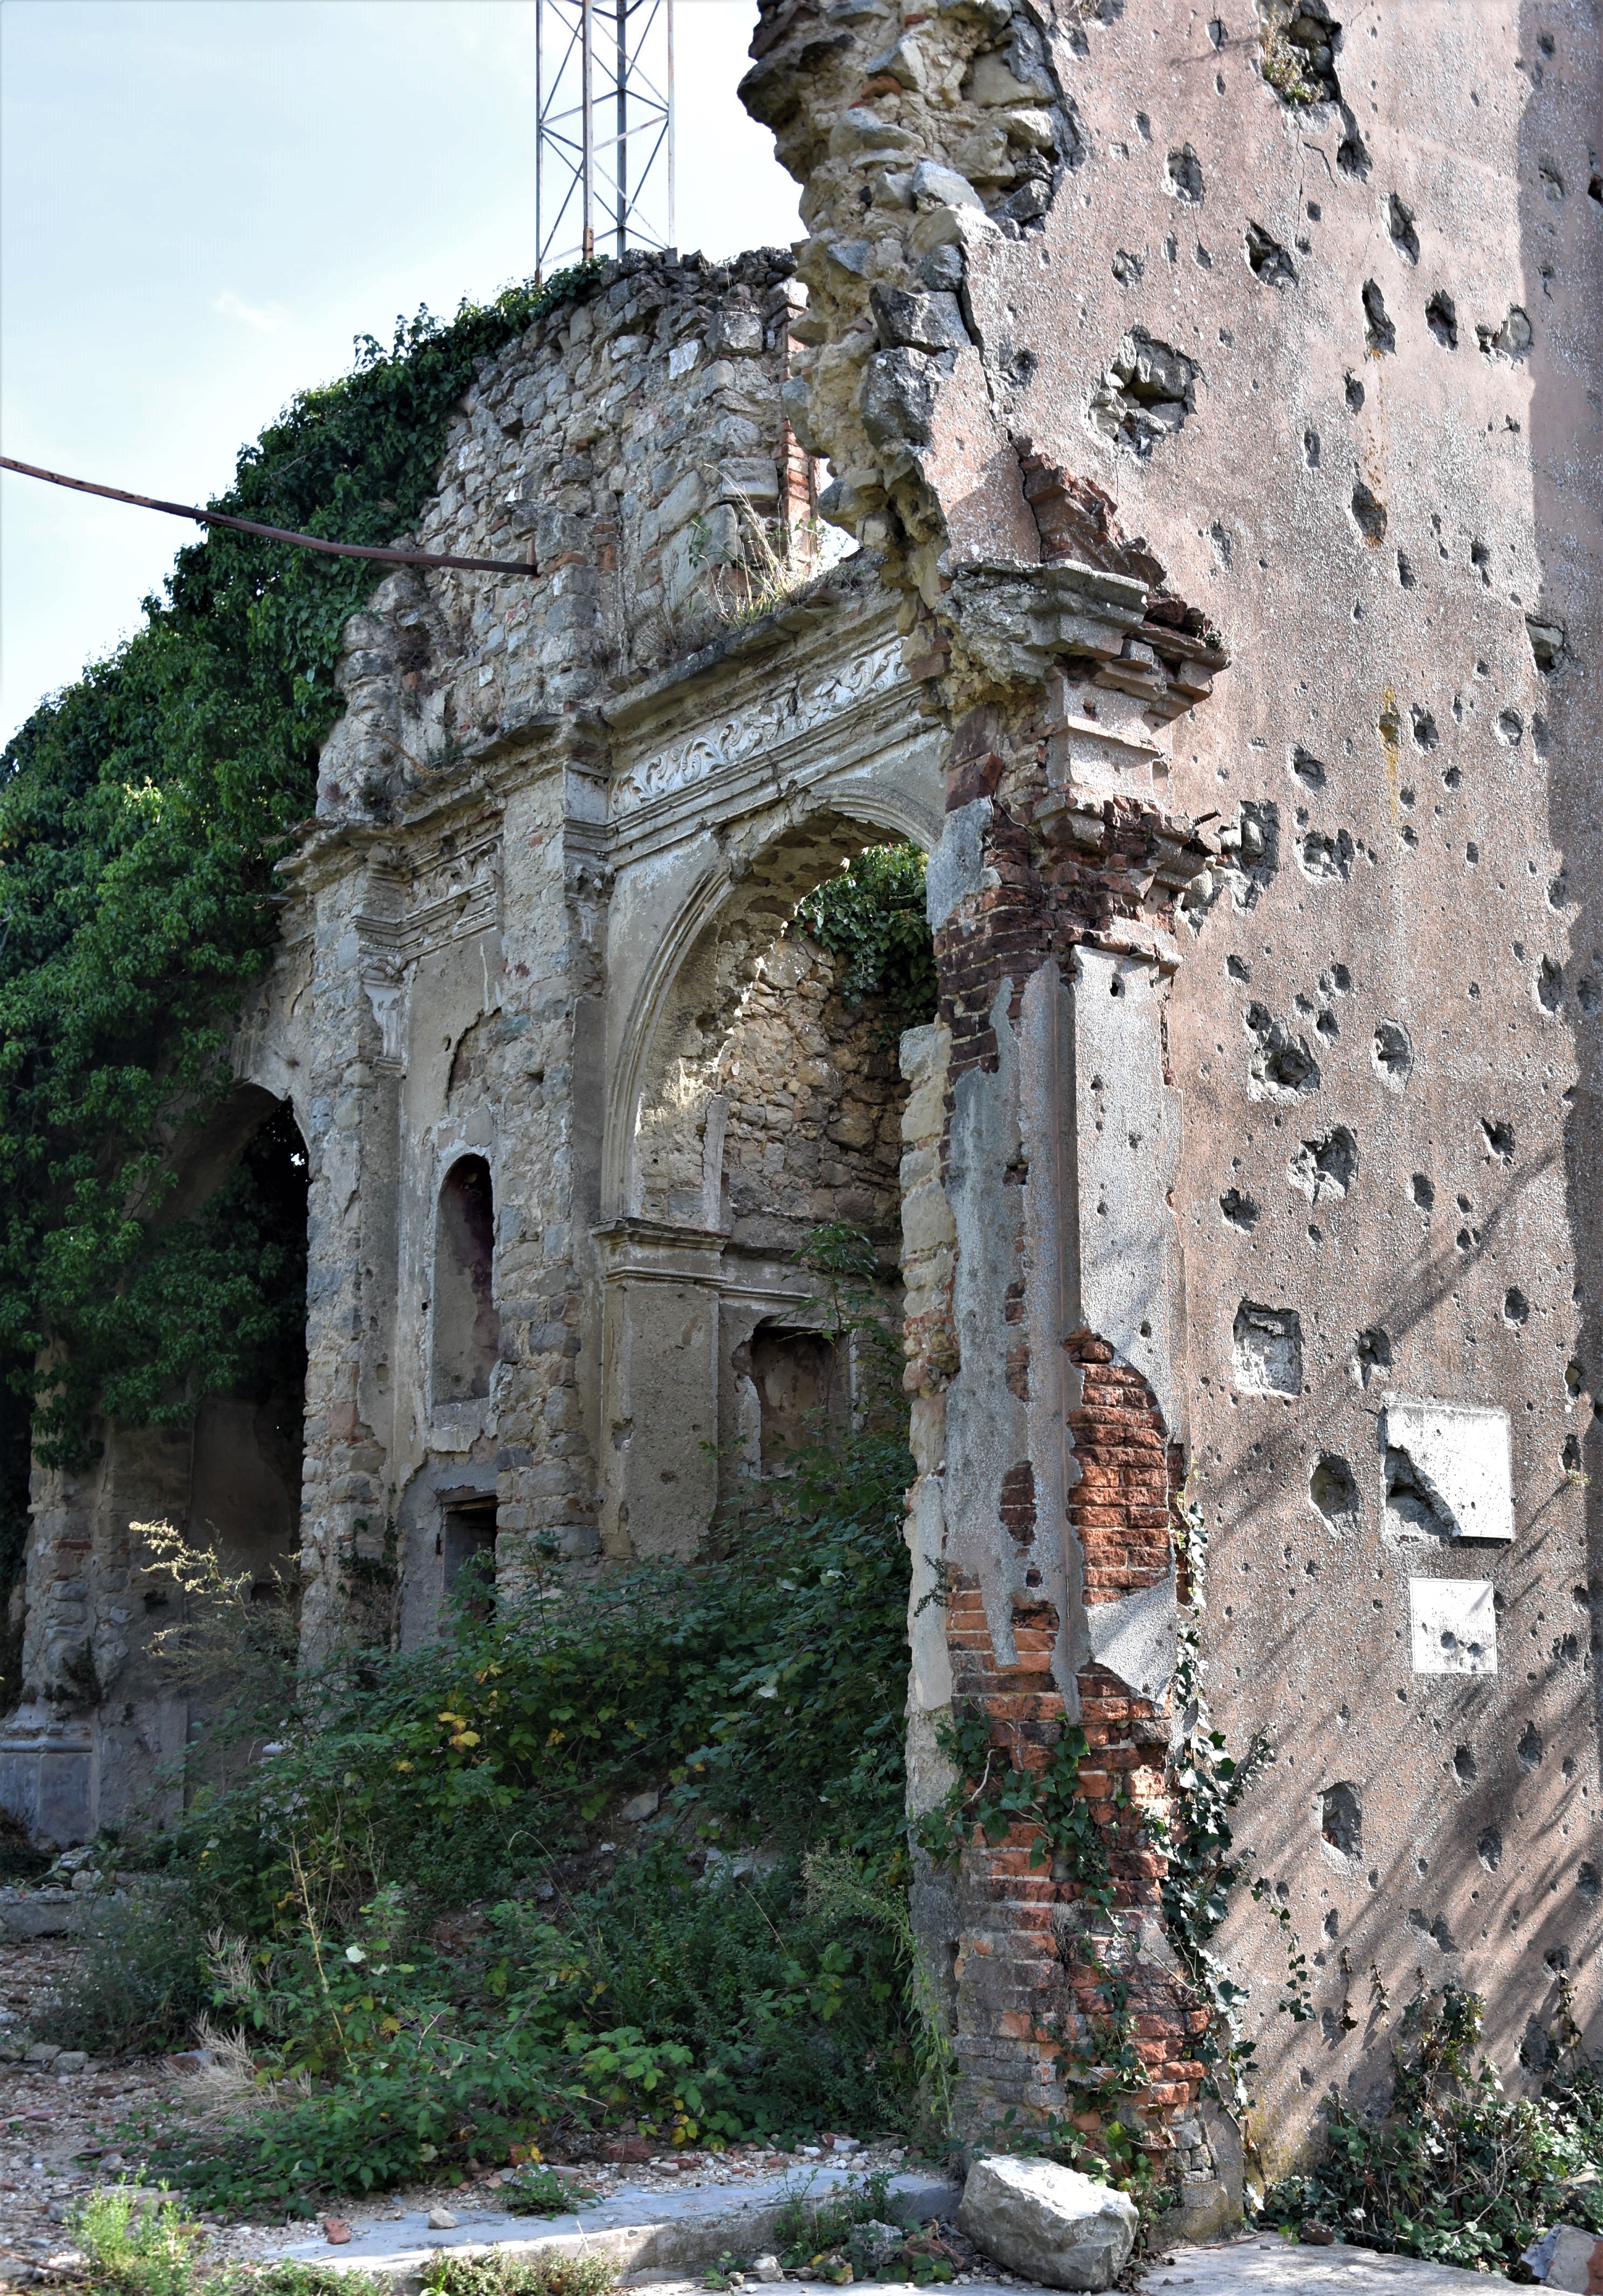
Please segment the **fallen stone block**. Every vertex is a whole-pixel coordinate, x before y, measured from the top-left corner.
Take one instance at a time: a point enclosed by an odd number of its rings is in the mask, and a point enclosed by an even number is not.
[[[1071,2291],[1097,2292],[1108,2290],[1131,2253],[1139,2220],[1135,2204],[1125,2195],[1082,2174],[1050,2162],[995,2156],[978,2160],[969,2172],[957,2221],[964,2235],[995,2260],[1033,2280]]]
[[[1603,2239],[1587,2228],[1562,2224],[1551,2229],[1523,2256],[1522,2260],[1543,2286],[1553,2291],[1576,2292],[1581,2296],[1603,2285]]]

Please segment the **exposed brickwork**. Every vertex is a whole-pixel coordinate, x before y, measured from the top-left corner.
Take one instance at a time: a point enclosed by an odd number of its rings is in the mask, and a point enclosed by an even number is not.
[[[1163,1579],[1172,1562],[1173,1480],[1175,1467],[1158,1407],[1145,1380],[1135,1369],[1115,1363],[1111,1347],[1091,1332],[1078,1332],[1066,1342],[1068,1357],[1082,1371],[1083,1401],[1068,1414],[1080,1478],[1069,1498],[1069,1518],[1084,1551],[1085,1599],[1089,1605],[1112,1601]]]
[[[990,1015],[1003,976],[1014,982],[1010,1017],[1017,1018],[1025,982],[1050,955],[1061,961],[1076,943],[1106,940],[1121,943],[1174,927],[1175,890],[1156,879],[1164,853],[1190,844],[1190,825],[1174,822],[1153,802],[1120,795],[1090,801],[1076,798],[1075,837],[1061,832],[1061,798],[1049,785],[1046,770],[1049,724],[1038,715],[1005,727],[997,710],[988,706],[974,712],[954,733],[946,799],[949,811],[989,796],[994,808],[986,832],[986,861],[994,879],[936,932],[935,945],[941,985],[940,1018],[953,1030],[952,1083],[970,1067],[995,1068],[996,1049]]]
[[[1142,1924],[1157,1904],[1165,1861],[1148,1842],[1142,1816],[1164,1810],[1167,1726],[1147,1702],[1131,1696],[1113,1676],[1092,1665],[1079,1675],[1082,1726],[1090,1751],[1079,1783],[1105,1836],[1114,1896],[1112,1910],[1086,1906],[1084,1884],[1030,1858],[1038,1829],[1020,1823],[995,1845],[978,1833],[964,1853],[966,1919],[957,1960],[958,2026],[954,2046],[969,2087],[969,2120],[977,2127],[1011,2109],[1070,2115],[1090,2133],[1102,2119],[1088,2074],[1108,2042],[1110,1973],[1126,1984],[1133,2046],[1148,2074],[1146,2088],[1109,2106],[1139,2113],[1157,2128],[1194,2102],[1205,2070],[1192,2052],[1208,2018],[1182,1981],[1140,1950]],[[951,1588],[947,1628],[956,1700],[983,1705],[999,1759],[1026,1770],[1043,1770],[1066,1726],[1064,1700],[1051,1684],[1051,1665],[1059,1620],[1049,1602],[1014,1607],[1015,1665],[997,1665],[979,1589],[973,1578],[958,1578]]]

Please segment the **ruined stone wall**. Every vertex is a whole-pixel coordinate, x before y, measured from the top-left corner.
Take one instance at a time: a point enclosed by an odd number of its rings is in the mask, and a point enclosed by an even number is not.
[[[753,529],[765,529],[780,555],[795,565],[815,548],[811,463],[789,430],[780,397],[789,363],[789,320],[801,305],[788,253],[762,250],[729,264],[629,254],[484,367],[448,439],[438,490],[416,529],[421,546],[445,554],[534,560],[536,576],[455,575],[388,582],[349,629],[340,681],[348,706],[323,755],[318,811],[359,818],[493,742],[592,703],[716,637],[747,594],[739,569],[754,553]]]
[[[952,810],[930,872],[953,1081],[939,1152],[958,1246],[950,1316],[909,1332],[929,1563],[974,1576],[994,1665],[1010,1676],[1031,1636],[1051,1634],[1056,1694],[1073,1707],[1087,1644],[1134,1691],[1163,1600],[1156,1524],[1124,1542],[1111,1603],[1075,1382],[1088,1366],[1047,1357],[1084,1328],[1150,1389],[1162,1444],[1181,1443],[1215,1544],[1208,1642],[1215,1692],[1239,1741],[1268,1724],[1281,1756],[1244,1819],[1315,1966],[1315,2020],[1276,2022],[1280,1948],[1244,1907],[1227,1943],[1251,1975],[1276,2158],[1294,2148],[1328,2079],[1366,2098],[1386,2065],[1382,1996],[1449,1975],[1484,1990],[1505,2070],[1567,1965],[1596,2019],[1596,1535],[1587,1480],[1597,1220],[1589,1137],[1595,766],[1582,729],[1599,594],[1595,439],[1599,266],[1595,13],[1573,5],[1175,8],[967,4],[922,12],[780,0],[764,8],[745,93],[804,188],[806,357],[786,388],[797,435],[831,461],[822,509],[883,554],[954,736]],[[1086,657],[1168,751],[1140,767],[1087,731]],[[1052,1627],[1014,1558],[1033,1513],[1038,1554],[1067,1556]],[[1027,2080],[1051,2029],[1023,2023],[992,2054],[996,2082]],[[1124,956],[1130,1001],[1109,1046],[1091,952]],[[931,1951],[960,1942],[967,1915],[930,1881],[922,1904]],[[1067,1268],[1050,1313],[1032,1305],[1033,1250]],[[1131,1275],[1097,1250],[1100,1220],[1122,1227]],[[1156,1121],[1167,1180],[1135,1185]],[[1073,1313],[1089,1268],[1107,1312]],[[1131,1059],[1153,1086],[1116,1105]],[[1000,1742],[1012,1690],[985,1693]],[[1120,635],[1118,578],[1140,587]],[[1012,1324],[986,1307],[1017,1284]]]
[[[883,1241],[896,1240],[902,1088],[891,1037],[878,1002],[849,1007],[836,986],[838,964],[798,930],[784,934],[757,964],[756,976],[741,994],[725,1037],[711,1046],[711,1058],[681,1079],[683,1123],[657,1129],[642,1168],[642,1213],[655,1220],[701,1210],[709,1099],[720,1103],[713,1122],[722,1122],[722,1215],[736,1248],[780,1254],[796,1250],[809,1227],[836,1219],[861,1226]]]

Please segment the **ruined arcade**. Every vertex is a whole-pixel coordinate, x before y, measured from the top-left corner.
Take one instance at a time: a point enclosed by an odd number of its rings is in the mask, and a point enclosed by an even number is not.
[[[110,1429],[94,1470],[35,1469],[22,1701],[0,1741],[0,1796],[57,1841],[117,1823],[198,1721],[146,1667],[133,1521],[206,1522],[243,1556],[299,1554],[307,1662],[357,1631],[425,1643],[470,1561],[512,1603],[538,1560],[579,1574],[697,1553],[721,1499],[839,1384],[797,1248],[823,1221],[863,1228],[902,1324],[912,1448],[908,1788],[915,1820],[948,1795],[953,1714],[1043,1774],[1070,1730],[1108,1852],[1108,1906],[1013,1832],[918,1869],[913,1918],[956,2049],[960,2130],[1078,2107],[1103,1963],[1128,1977],[1150,2120],[1178,2132],[1193,2223],[1223,2222],[1242,2176],[1196,2049],[1210,2019],[1166,1932],[1160,1885],[1197,1663],[1231,1742],[1273,1749],[1239,1815],[1269,1898],[1239,1899],[1215,1948],[1251,1987],[1264,2165],[1289,2161],[1332,2082],[1357,2102],[1386,2077],[1388,2001],[1448,1977],[1486,1996],[1488,2041],[1511,2080],[1560,1988],[1594,2046],[1599,2034],[1598,1383],[1603,1375],[1603,1204],[1595,1158],[1603,951],[1597,769],[1603,262],[1597,15],[1566,0],[1186,8],[1169,1],[784,0],[760,12],[743,96],[801,185],[806,241],[732,262],[631,255],[585,279],[484,370],[462,403],[418,542],[530,572],[391,574],[346,629],[342,716],[283,887],[277,959],[237,1028],[235,1100],[194,1154],[197,1191],[286,1106],[306,1152],[310,1261],[304,1458],[275,1448],[261,1411],[215,1400],[190,1431]],[[849,858],[895,842],[925,853],[939,1012],[888,1050],[796,912]],[[1277,2019],[1287,1939],[1301,1940],[1311,2015]]]

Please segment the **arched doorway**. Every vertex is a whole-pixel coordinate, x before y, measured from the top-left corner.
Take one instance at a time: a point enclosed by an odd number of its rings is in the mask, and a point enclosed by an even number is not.
[[[605,1272],[603,1541],[613,1554],[693,1554],[734,1476],[779,1472],[805,1425],[851,1403],[852,1365],[837,1359],[819,1277],[806,1265],[808,1241],[822,1230],[859,1230],[871,1243],[886,1322],[899,1316],[901,1122],[908,1092],[898,1058],[902,1027],[932,1016],[933,967],[913,997],[860,962],[841,914],[855,901],[859,930],[880,904],[901,903],[904,939],[928,942],[922,917],[922,851],[876,824],[824,813],[775,834],[742,873],[682,919],[638,1039],[617,1177],[626,1209],[601,1233]]]

